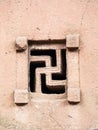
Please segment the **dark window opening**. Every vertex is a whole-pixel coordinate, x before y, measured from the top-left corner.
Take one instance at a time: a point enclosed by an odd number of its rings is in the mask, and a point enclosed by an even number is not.
[[[61,73],[58,73],[54,74],[53,72],[52,76],[52,79],[55,80],[65,80],[66,78],[66,50],[61,50],[61,70],[62,68]]]
[[[46,86],[46,78],[45,74],[42,74],[41,77],[41,82],[42,80],[41,84],[42,82],[41,87],[42,93],[51,94],[60,94],[65,92],[65,86],[53,86],[53,88],[48,88],[50,87]],[[58,87],[59,87],[59,88],[58,89]]]
[[[65,86],[59,85],[61,86],[47,86],[46,83],[46,76],[45,74],[41,74],[41,89],[42,93],[51,94],[60,94],[65,92]],[[41,60],[43,61],[31,61],[30,64],[30,71],[29,69],[30,73],[29,71],[30,79],[30,90],[31,92],[35,92],[36,88],[35,80],[36,82],[35,75],[36,73],[35,72],[36,68],[39,68],[46,67],[45,62],[46,61]],[[44,49],[40,50],[42,49],[32,49],[30,52],[30,56],[50,56],[51,58],[51,67],[56,67],[57,65],[56,50],[54,49],[42,50]],[[52,80],[66,80],[66,51],[65,49],[61,49],[61,73],[57,73],[57,72],[52,73]]]
[[[30,55],[33,56],[40,56],[44,55],[48,56],[46,55],[50,56],[52,61],[51,60],[52,66],[56,66],[56,51],[54,50],[31,50]]]
[[[31,92],[35,92],[35,79],[36,81],[35,76],[35,71],[37,67],[45,67],[45,62],[31,62],[30,65],[30,90]]]

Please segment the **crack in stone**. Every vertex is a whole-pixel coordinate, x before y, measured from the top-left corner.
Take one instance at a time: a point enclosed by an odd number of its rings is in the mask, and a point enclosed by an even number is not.
[[[51,115],[49,115],[51,119],[53,119],[60,128],[63,129],[64,128],[55,118]]]
[[[82,15],[80,25],[80,29],[83,24],[84,17],[87,10],[88,5],[90,1],[91,0],[88,0],[86,3],[85,8]]]

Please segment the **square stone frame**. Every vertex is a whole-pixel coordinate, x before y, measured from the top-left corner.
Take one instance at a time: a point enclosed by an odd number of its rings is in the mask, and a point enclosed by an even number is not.
[[[22,36],[23,37],[18,37],[16,40],[15,46],[16,50],[16,72],[17,74],[16,78],[17,82],[16,84],[16,88],[14,92],[14,103],[17,104],[26,104],[34,98],[35,99],[46,99],[48,96],[51,101],[54,97],[57,99],[65,99],[69,101],[67,102],[74,103],[79,103],[80,101],[80,83],[79,78],[80,80],[79,69],[79,34],[69,34],[71,35],[67,35],[65,39],[66,39],[66,53],[67,71],[67,75],[66,84],[68,89],[67,90],[67,94],[41,94],[37,95],[33,93],[29,92],[29,88],[28,84],[29,80],[29,69],[28,45],[28,40],[27,38]]]

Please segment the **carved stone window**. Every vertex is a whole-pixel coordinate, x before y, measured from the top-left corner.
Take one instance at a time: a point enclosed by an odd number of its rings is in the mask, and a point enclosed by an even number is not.
[[[33,92],[40,93],[55,94],[64,93],[66,89],[66,42],[65,40],[61,40],[55,41],[57,40],[52,41],[53,40],[49,41],[28,41],[30,42],[29,51],[29,55],[30,71],[29,69],[30,75],[30,91]]]
[[[71,102],[79,102],[80,100],[79,75],[79,56],[78,58],[79,50],[79,35],[67,35],[66,39],[56,40],[39,40],[41,41],[28,40],[24,37],[18,37],[16,40],[16,53],[17,69],[16,67],[17,73],[17,87],[14,93],[14,102],[18,104],[19,103],[28,103],[30,95],[35,94],[45,95],[58,94],[62,95],[63,94],[67,95],[68,101]]]

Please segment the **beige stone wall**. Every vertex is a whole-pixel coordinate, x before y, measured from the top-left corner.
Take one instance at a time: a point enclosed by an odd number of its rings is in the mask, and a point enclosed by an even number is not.
[[[0,0],[0,130],[98,130],[98,114],[97,110],[98,106],[98,45],[98,0]],[[67,34],[74,34],[79,32],[80,36],[80,79],[81,97],[81,101],[78,105],[73,105],[69,104],[66,100],[35,100],[24,106],[18,106],[14,104],[13,97],[13,92],[16,88],[16,60],[15,41],[18,36],[25,36],[29,39],[39,40],[40,39],[44,40],[45,39],[64,39]]]

